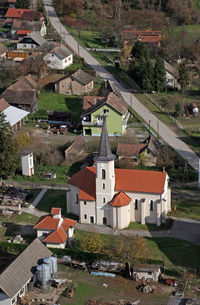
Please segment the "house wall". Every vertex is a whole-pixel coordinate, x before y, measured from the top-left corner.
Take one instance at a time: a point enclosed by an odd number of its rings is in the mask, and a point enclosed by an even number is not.
[[[57,248],[64,249],[66,246],[66,242],[60,244],[46,243],[45,244],[46,246],[50,248]]]
[[[96,205],[95,201],[85,201],[81,200],[80,203],[80,223],[90,224],[91,222],[91,218],[92,216],[95,224],[96,222],[97,217],[96,210]]]
[[[111,219],[111,227],[115,229],[123,229],[128,227],[130,223],[130,203],[129,205],[122,207],[111,207],[110,217]]]
[[[53,231],[49,230],[41,230],[37,229],[37,237],[40,238],[46,236],[43,234],[48,234]]]
[[[176,88],[180,90],[180,84],[178,82],[176,77],[175,77],[170,73],[166,70],[165,69],[166,76],[165,74],[166,78],[166,81],[167,87]]]
[[[35,49],[37,45],[33,43],[17,43],[17,49]]]
[[[29,154],[29,155],[22,156],[22,175],[29,176],[35,175],[34,174],[34,169],[33,158],[33,154]]]
[[[68,237],[71,238],[73,236],[74,232],[74,228],[69,228],[68,231]]]
[[[42,37],[46,35],[47,31],[47,29],[45,24],[43,21],[41,29],[39,33]]]
[[[79,193],[79,188],[75,186],[71,185],[70,184],[70,189],[67,193],[67,213],[70,213],[80,216],[80,204],[79,199],[77,203],[77,197]]]
[[[11,302],[10,304],[15,305],[17,304],[17,299],[18,295],[20,297],[25,296],[28,290],[27,287],[28,283],[31,281],[31,277],[25,284],[26,285],[23,285],[19,292],[11,299],[10,298]],[[2,305],[4,305],[3,303]]]
[[[93,89],[93,81],[89,83],[90,84],[84,86],[79,83],[75,80],[73,80],[70,76],[56,83],[55,87],[55,91],[61,94],[73,95],[80,95],[91,92]]]
[[[99,117],[103,115],[104,108],[105,109],[109,109],[109,114],[107,117],[107,131],[109,136],[123,135],[122,134],[122,115],[109,106],[107,105],[104,106],[98,109],[91,114],[91,122],[95,123],[98,126],[93,126],[87,125],[89,126],[83,126],[83,135],[87,135],[85,131],[87,129],[91,129],[91,135],[94,136],[100,136],[101,134],[102,127],[103,121],[98,119],[100,118]]]
[[[159,271],[147,272],[149,271],[134,272],[134,277],[139,280],[141,280],[143,278],[146,280],[148,278],[152,279],[154,281],[158,281],[159,276],[160,272],[160,269]]]

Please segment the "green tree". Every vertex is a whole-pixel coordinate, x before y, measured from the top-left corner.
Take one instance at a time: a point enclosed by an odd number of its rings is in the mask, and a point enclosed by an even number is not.
[[[183,97],[182,108],[182,115],[183,117],[184,110],[184,106],[183,106],[185,102],[185,94],[186,88],[188,84],[189,80],[189,78],[187,66],[185,61],[183,61],[179,64],[178,69],[178,71],[179,75],[178,80],[180,84],[181,88],[181,92]]]
[[[186,88],[188,84],[189,78],[187,66],[185,61],[183,61],[179,64],[178,69],[178,71],[179,75],[178,80],[180,84],[182,93],[185,93]]]
[[[154,72],[154,90],[157,92],[162,92],[165,86],[166,79],[166,75],[164,65],[164,60],[162,58],[158,57],[157,58],[155,63]]]
[[[149,52],[146,46],[143,42],[137,41],[134,45],[131,52],[133,58],[139,60],[143,59],[144,57],[145,59],[149,58]]]
[[[7,178],[9,174],[11,174],[15,171],[16,165],[16,142],[13,136],[12,129],[11,131],[10,125],[6,120],[5,116],[1,111],[0,114],[0,177],[1,179],[5,179]]]
[[[175,116],[179,117],[181,115],[182,109],[180,102],[178,102],[175,106]]]
[[[151,60],[148,58],[147,60],[143,59],[141,63],[140,68],[139,74],[140,84],[141,88],[147,92],[152,92],[153,88],[153,84],[154,80],[153,76],[153,68]]]

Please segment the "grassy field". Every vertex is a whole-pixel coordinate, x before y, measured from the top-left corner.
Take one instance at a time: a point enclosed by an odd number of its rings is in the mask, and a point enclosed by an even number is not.
[[[172,200],[172,206],[176,208],[170,212],[170,215],[177,217],[189,218],[193,219],[200,220],[200,201],[196,200],[191,200],[193,199],[188,200],[184,199],[180,199],[176,200]]]
[[[6,33],[7,32],[11,29],[8,28],[0,27],[0,32]]]
[[[66,205],[66,191],[64,190],[47,190],[47,191],[40,201],[38,205],[37,204],[37,209],[43,211],[50,213],[52,207],[60,207],[62,210],[62,214],[63,216],[72,218],[77,219],[77,217],[73,215],[69,214],[67,214]]]
[[[23,212],[23,213],[20,214],[16,216],[16,217],[14,221],[17,224],[23,224],[36,225],[34,224],[38,221],[39,217],[32,215],[28,213]]]
[[[92,275],[87,272],[84,272],[77,269],[73,269],[66,266],[61,265],[57,268],[59,269],[58,274],[62,277],[66,277],[74,282],[77,286],[74,297],[72,299],[68,299],[63,295],[58,299],[59,304],[64,305],[84,305],[86,300],[97,300],[101,302],[115,302],[119,303],[119,300],[124,300],[131,303],[136,300],[140,298],[140,305],[167,305],[169,296],[171,289],[167,288],[161,284],[157,284],[158,289],[156,294],[147,295],[138,293],[135,287],[139,284],[137,282],[129,280],[120,276],[116,276],[115,278],[97,277]],[[103,282],[109,286],[107,288],[103,288]]]
[[[191,42],[199,38],[200,32],[200,25],[198,24],[193,24],[195,25],[178,26],[174,27],[172,33],[175,37],[178,37],[182,31],[184,31],[188,34],[190,35],[187,35],[187,40],[189,37],[189,41],[187,42],[191,41]]]
[[[19,175],[16,175],[12,178],[17,181],[38,182],[42,182],[46,184],[55,184],[57,183],[64,184],[68,182],[68,175],[70,171],[70,167],[65,165],[49,166],[44,165],[40,165],[36,164],[35,167],[35,171],[34,176],[27,177]],[[41,176],[46,172],[47,174],[47,172],[56,173],[56,178],[52,179],[49,180]]]
[[[182,272],[184,267],[189,267],[200,270],[200,263],[199,256],[200,246],[196,245],[180,239],[164,237],[165,238],[146,238],[147,246],[149,251],[148,258],[151,259],[160,260],[164,262],[164,267],[170,270],[173,269],[180,269]],[[115,241],[116,236],[107,235],[101,234],[101,237],[105,246],[108,246]],[[76,237],[79,241],[86,234],[94,234],[81,231],[76,230]],[[193,258],[191,261],[191,256]]]
[[[50,93],[40,93],[39,96],[39,108],[38,112],[34,115],[31,115],[31,117],[43,118],[47,118],[47,111],[50,110],[69,112],[71,113],[75,121],[77,122],[80,120],[80,116],[82,112],[82,98],[77,96],[67,96],[62,94]]]
[[[173,223],[174,222],[170,220],[172,219],[167,219],[166,223],[161,225],[159,228],[156,224],[147,224],[143,225],[137,222],[131,222],[128,228],[128,230],[140,230],[157,231],[164,230],[168,229],[167,230],[171,229]]]
[[[106,46],[106,44],[102,43],[101,40],[101,33],[99,32],[91,31],[87,30],[83,30],[79,31],[79,30],[67,27],[67,29],[82,45],[86,47],[97,48],[105,48]]]

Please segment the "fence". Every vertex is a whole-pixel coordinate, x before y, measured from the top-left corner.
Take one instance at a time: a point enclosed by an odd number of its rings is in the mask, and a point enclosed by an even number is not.
[[[25,181],[17,181],[10,179],[8,180],[3,181],[3,183],[7,185],[10,184],[16,187],[22,188],[26,188],[37,189],[37,188],[42,189],[47,189],[64,190],[68,190],[69,188],[67,183],[65,184],[45,183],[41,182],[37,182]]]
[[[156,106],[162,113],[166,114],[168,118],[172,120],[176,125],[178,128],[183,129],[184,129],[184,128],[183,124],[178,121],[178,120],[173,117],[169,111],[164,108],[156,101],[148,94],[146,93],[143,94],[150,100],[152,104]]]

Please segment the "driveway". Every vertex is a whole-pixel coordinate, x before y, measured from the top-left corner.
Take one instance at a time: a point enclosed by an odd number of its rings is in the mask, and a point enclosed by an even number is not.
[[[126,89],[115,79],[113,75],[108,72],[86,49],[82,47],[66,29],[61,23],[52,5],[52,0],[43,0],[47,14],[47,18],[48,18],[52,25],[68,46],[69,46],[80,56],[84,58],[85,62],[95,70],[97,74],[105,80],[110,81],[112,88],[114,88],[133,109],[148,123],[150,122],[152,128],[157,131],[159,125],[159,133],[163,140],[169,144],[176,151],[198,172],[198,165],[199,159],[197,155],[191,150],[189,146],[184,143],[181,138],[163,123],[152,113],[131,93]]]
[[[195,244],[200,245],[200,221],[197,221],[189,219],[177,219],[177,217],[174,221],[170,236],[169,234],[169,237],[177,238],[181,239],[186,240]]]

